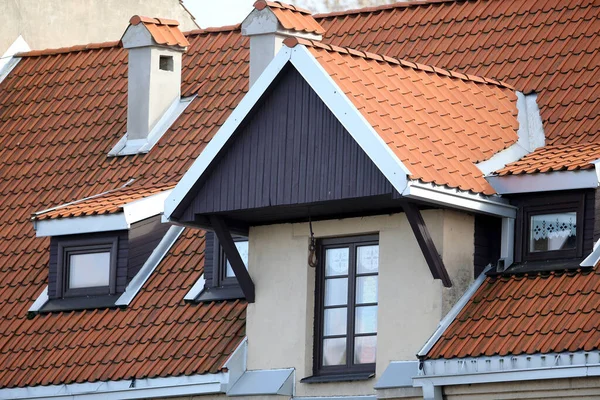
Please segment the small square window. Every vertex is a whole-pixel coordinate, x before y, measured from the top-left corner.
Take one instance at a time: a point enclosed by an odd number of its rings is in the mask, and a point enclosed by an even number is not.
[[[530,228],[529,253],[553,251],[570,250],[576,249],[577,243],[577,212],[571,212],[533,215],[530,216]]]
[[[57,275],[57,295],[62,298],[84,296],[112,295],[116,293],[116,275],[117,237],[104,237],[75,240],[67,240],[59,241],[58,246]]]
[[[174,69],[174,63],[173,56],[169,56],[161,55],[159,57],[159,68],[160,70],[169,71],[173,71]]]
[[[235,245],[247,269],[248,265],[248,239],[239,239],[235,241]],[[226,264],[225,270],[225,274],[224,278],[235,278],[235,274],[232,268],[230,262],[226,258],[223,253],[223,258]]]

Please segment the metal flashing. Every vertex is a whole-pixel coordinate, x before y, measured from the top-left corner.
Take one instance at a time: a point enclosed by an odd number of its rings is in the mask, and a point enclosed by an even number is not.
[[[458,190],[434,184],[427,184],[414,180],[408,182],[405,190],[401,192],[403,197],[422,201],[456,209],[460,209],[473,212],[495,216],[512,218],[516,217],[517,207],[510,205],[508,200],[495,196],[487,196]]]
[[[290,396],[293,394],[294,374],[294,368],[287,369],[245,371],[240,378],[227,391],[227,396],[247,396],[270,395],[285,395]]]
[[[32,400],[50,399],[55,400],[71,400],[75,398],[83,400],[114,400],[137,399],[223,393],[223,387],[229,377],[227,373],[222,372],[214,374],[160,378],[153,378],[87,383],[80,383],[5,389],[0,389],[0,398],[7,400],[27,399]]]
[[[171,226],[139,271],[128,284],[125,290],[117,300],[114,305],[121,306],[127,306],[137,294],[143,285],[154,271],[179,237],[185,228],[177,226]]]
[[[14,56],[21,52],[25,52],[30,50],[29,46],[20,34],[15,41],[11,45],[0,58],[0,83],[6,78],[22,58]]]
[[[599,240],[594,243],[593,251],[581,262],[580,266],[583,267],[595,267],[600,261],[600,240]]]
[[[362,396],[358,395],[360,396],[332,396],[304,397],[298,397],[294,396],[293,399],[296,400],[376,400],[378,396],[374,395],[366,395]]]
[[[192,102],[195,96],[191,96],[186,98],[176,99],[154,126],[146,139],[141,139],[129,140],[127,133],[121,138],[113,148],[109,151],[108,156],[122,156],[148,153],[173,124]]]
[[[205,278],[203,273],[187,293],[184,297],[185,302],[186,301],[194,301],[202,292],[205,286],[206,282]]]
[[[417,354],[417,357],[421,358],[425,357],[437,341],[458,315],[466,305],[470,299],[476,292],[485,280],[487,272],[493,267],[489,265],[485,269],[470,286],[441,321],[433,334],[427,341]]]
[[[600,376],[600,351],[580,351],[578,352],[551,353],[545,354],[528,354],[486,357],[444,359],[428,360],[423,361],[423,367],[419,375],[413,378],[413,384],[417,387],[423,387],[425,383],[439,386],[503,382],[566,378],[593,376]]]
[[[49,299],[48,294],[48,286],[46,285],[44,289],[36,299],[28,311],[28,312],[32,313],[39,312],[43,306],[47,303]]]
[[[418,375],[418,361],[392,361],[384,371],[381,377],[374,386],[374,389],[380,390],[381,389],[386,389],[408,387],[413,387],[412,380],[413,377]]]
[[[549,191],[570,190],[592,188],[598,187],[598,177],[595,170],[591,169],[589,170],[565,171],[560,171],[544,173],[526,174],[498,176],[488,176],[486,178],[498,194],[507,194],[528,193]]]

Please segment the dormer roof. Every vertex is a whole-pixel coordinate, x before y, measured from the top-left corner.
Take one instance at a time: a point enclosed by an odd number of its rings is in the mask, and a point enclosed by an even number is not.
[[[275,15],[282,27],[286,30],[311,33],[318,35],[322,35],[325,33],[325,29],[313,18],[312,13],[308,10],[278,1],[271,1],[259,0],[254,3],[254,8],[258,10],[262,10],[266,8],[270,9]]]
[[[125,48],[136,47],[150,44],[137,36],[131,38],[128,32],[130,27],[142,26],[146,28],[155,44],[165,46],[172,46],[184,49],[190,45],[186,37],[178,28],[179,22],[174,20],[159,18],[153,18],[136,15],[130,19],[130,25],[121,39],[121,43]]]

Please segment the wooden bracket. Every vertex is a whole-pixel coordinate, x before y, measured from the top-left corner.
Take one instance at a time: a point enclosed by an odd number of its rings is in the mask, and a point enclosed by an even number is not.
[[[426,226],[421,213],[417,206],[413,203],[409,202],[403,202],[403,208],[413,232],[429,267],[434,279],[441,279],[444,287],[452,287],[452,283],[442,259],[438,252]]]
[[[250,303],[254,303],[255,299],[255,291],[254,284],[246,268],[232,237],[231,233],[225,222],[221,217],[214,215],[210,215],[209,218],[211,225],[229,262],[246,299]]]

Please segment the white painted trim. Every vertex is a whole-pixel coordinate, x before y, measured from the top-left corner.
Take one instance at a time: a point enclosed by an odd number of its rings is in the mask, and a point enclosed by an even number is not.
[[[537,103],[537,94],[524,95],[523,93],[516,91],[518,113],[517,117],[519,124],[518,133],[518,141],[506,149],[497,153],[487,160],[481,162],[476,165],[485,176],[504,167],[508,164],[517,161],[534,150],[545,145],[545,137],[541,115]]]
[[[171,221],[171,216],[174,211],[214,159],[241,123],[290,59],[291,51],[288,47],[284,47],[279,52],[243,98],[224,123],[181,179],[165,202],[164,211],[164,217],[167,221]]]
[[[418,376],[413,378],[413,386],[420,387],[425,383],[437,386],[503,382],[566,378],[593,376],[600,376],[600,351],[587,352],[581,351],[579,352],[571,352],[540,354],[530,354],[484,357],[427,360],[423,362],[423,368]]]
[[[149,152],[153,147],[167,131],[192,102],[196,96],[192,96],[187,98],[175,99],[175,100],[154,126],[146,139],[135,139],[129,140],[127,133],[121,138],[113,148],[109,151],[108,156],[120,156],[140,154]]]
[[[14,55],[21,52],[25,52],[30,50],[29,46],[20,34],[18,37],[5,52],[0,58],[0,83],[6,78],[22,58],[18,57]]]
[[[517,207],[510,205],[508,200],[495,196],[488,196],[457,190],[434,184],[425,184],[418,181],[409,181],[405,190],[401,192],[403,197],[427,202],[447,207],[502,217],[515,218]]]
[[[28,312],[37,312],[46,304],[49,299],[48,294],[48,286],[46,286],[29,309]]]
[[[137,200],[133,201],[122,206],[123,212],[108,214],[66,218],[61,218],[41,220],[34,220],[34,227],[37,237],[56,236],[87,233],[126,230],[130,228],[131,224],[162,213],[164,205],[164,201],[172,190],[168,190]]]
[[[50,219],[38,221],[34,221],[34,228],[36,232],[36,237],[56,236],[87,233],[123,230],[129,229],[130,225],[127,222],[122,212],[113,214],[88,216],[73,218]]]
[[[492,269],[492,265],[488,265],[485,269],[469,287],[446,315],[440,322],[436,330],[417,354],[417,357],[425,357],[427,354],[458,315],[483,283],[486,277],[486,273]]]
[[[501,260],[503,270],[505,270],[513,264],[514,260],[514,248],[515,226],[515,218],[502,218],[501,237],[501,243],[500,262]]]
[[[82,400],[112,400],[139,399],[224,393],[224,388],[228,379],[228,373],[222,373],[189,376],[112,381],[91,383],[80,383],[60,385],[40,386],[22,388],[0,389],[0,398],[8,400],[26,399],[31,400],[51,399],[56,400],[72,400],[76,398]]]
[[[184,300],[188,301],[192,301],[196,299],[202,292],[205,286],[206,281],[205,280],[204,275],[203,273],[200,277],[184,297]]]
[[[379,135],[356,108],[319,63],[303,45],[297,45],[293,48],[283,47],[252,87],[180,181],[165,204],[165,218],[171,221],[171,215],[211,163],[241,123],[288,62],[293,65],[360,146],[377,166],[395,188],[401,193],[407,185],[407,175],[410,173]]]
[[[127,286],[125,290],[117,300],[114,305],[121,306],[128,306],[144,284],[160,263],[184,230],[184,227],[175,226],[171,226],[165,235],[158,244],[137,274],[133,278]]]
[[[496,176],[485,177],[498,194],[506,194],[527,193],[564,190],[571,190],[598,187],[598,178],[595,170],[589,169],[590,170],[567,171],[562,171],[543,173]]]

